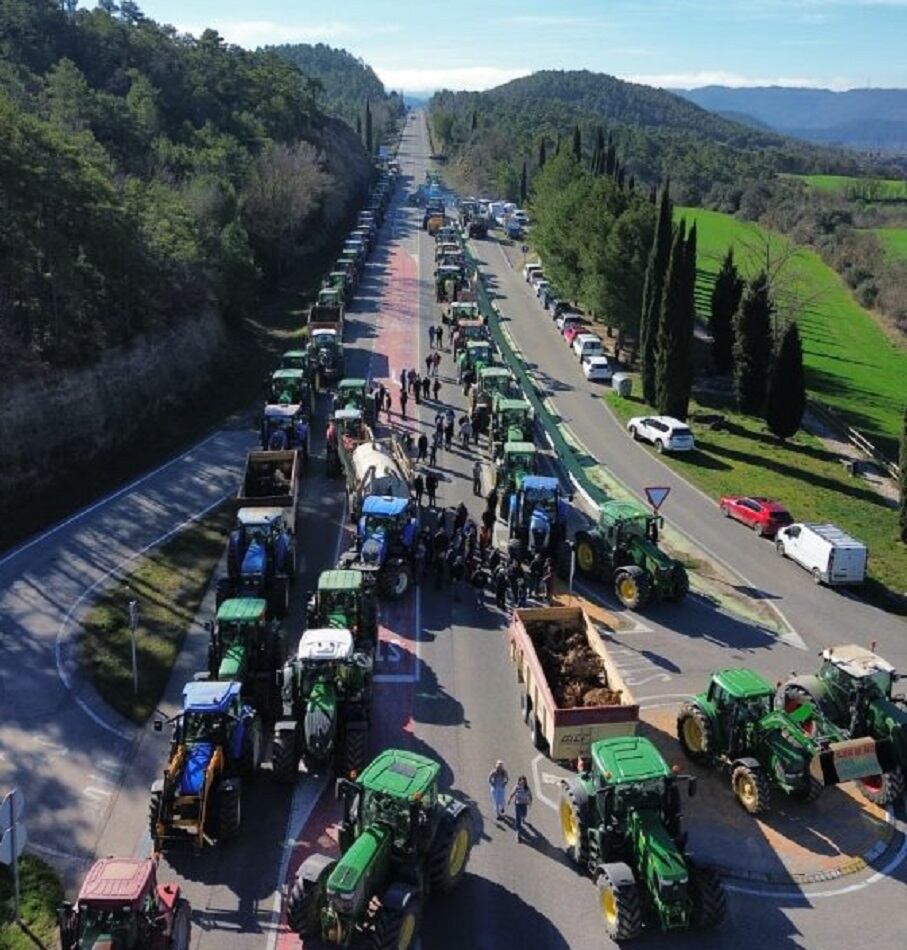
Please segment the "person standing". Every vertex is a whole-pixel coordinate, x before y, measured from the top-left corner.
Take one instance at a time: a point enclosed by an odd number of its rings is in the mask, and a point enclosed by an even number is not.
[[[417,504],[421,509],[422,503],[422,499],[425,488],[424,479],[422,473],[418,471],[413,480],[413,487]]]
[[[489,575],[487,569],[479,562],[475,567],[471,575],[470,579],[476,594],[476,608],[484,608],[484,592],[489,580]]]
[[[384,403],[385,389],[383,384],[373,393],[374,407],[374,415],[375,421],[377,421]]]
[[[438,485],[438,476],[434,471],[430,471],[426,478],[426,488],[428,497],[429,507],[436,508],[436,496]],[[433,449],[437,448],[433,445]]]
[[[413,388],[413,395],[417,406],[421,403],[422,383],[422,378],[416,373]]]
[[[400,376],[400,386],[401,390],[405,390],[407,381],[407,370],[405,369],[401,369]]]
[[[500,819],[504,816],[506,808],[506,787],[509,782],[509,777],[502,760],[498,760],[493,770],[489,773],[488,780],[491,801],[495,814],[496,819]]]
[[[521,775],[508,799],[508,803],[512,802],[514,806],[514,824],[516,839],[520,843],[523,825],[526,821],[529,808],[534,800],[525,775]]]
[[[480,557],[484,558],[491,544],[492,538],[491,532],[488,526],[483,523],[478,532],[478,542]]]
[[[408,401],[408,396],[406,388],[402,388],[400,395],[401,418],[405,420],[407,418],[406,409]]]
[[[422,377],[422,395],[423,401],[428,401],[430,394],[431,382],[429,377],[426,373],[426,375]]]
[[[486,497],[486,511],[489,512],[492,518],[492,526],[497,515],[498,499],[498,493],[496,488],[493,485]]]
[[[472,427],[472,437],[473,443],[476,447],[478,445],[479,433],[480,428],[479,415],[477,409],[473,408],[470,415]]]
[[[433,357],[433,374],[436,378],[438,376],[439,368],[441,361],[441,354],[435,350]]]
[[[465,527],[468,516],[468,511],[464,503],[460,502],[456,509],[453,526],[453,531],[461,530]]]
[[[392,397],[390,391],[385,391],[385,408],[387,417],[387,421],[390,422],[392,403]]]
[[[445,449],[449,451],[451,449],[454,432],[454,425],[453,421],[450,421],[445,424],[444,435]]]
[[[460,428],[461,443],[464,450],[467,450],[469,446],[469,442],[472,432],[471,422],[468,416],[464,416],[462,424]]]
[[[427,457],[428,447],[428,437],[424,432],[420,434],[417,443],[418,453],[417,460],[421,462],[425,461]]]
[[[429,353],[425,358],[426,372],[427,375],[430,375],[432,367],[433,361],[433,354]]]
[[[465,571],[465,559],[461,550],[454,548],[448,553],[453,555],[450,559],[450,574],[453,592],[453,599],[458,602],[461,600],[460,593],[461,582],[463,579]]]
[[[438,438],[436,433],[432,440],[429,452],[429,463],[431,466],[435,466],[437,462],[437,452],[441,441]]]
[[[441,383],[439,379],[435,378],[432,384],[433,396],[435,401],[437,402],[439,398],[439,392],[441,388]],[[426,377],[426,383],[428,380]]]
[[[530,593],[534,596],[539,596],[544,564],[544,556],[538,551],[533,557],[530,563],[529,571],[531,580]]]
[[[473,486],[473,494],[476,496],[481,496],[481,477],[482,467],[480,459],[475,459],[472,470]]]
[[[436,344],[438,349],[443,349],[443,335],[444,329],[442,324],[437,327],[436,332]]]
[[[499,566],[494,574],[494,585],[496,602],[496,606],[502,611],[506,611],[506,594],[508,586],[507,572],[503,566]]]
[[[434,349],[435,343],[435,329],[434,325],[430,325],[428,330],[430,349]]]

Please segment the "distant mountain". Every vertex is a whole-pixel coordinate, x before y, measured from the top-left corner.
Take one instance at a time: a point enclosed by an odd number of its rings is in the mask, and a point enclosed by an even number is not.
[[[769,87],[735,88],[723,86],[708,86],[689,90],[677,90],[678,94],[697,105],[722,115],[729,112],[749,116],[779,132],[812,141],[873,150],[907,150],[907,90],[866,88],[837,92],[831,90],[773,86]]]
[[[717,114],[724,118],[734,122],[752,127],[758,129],[772,131],[771,126],[749,114],[733,110],[718,110]]]

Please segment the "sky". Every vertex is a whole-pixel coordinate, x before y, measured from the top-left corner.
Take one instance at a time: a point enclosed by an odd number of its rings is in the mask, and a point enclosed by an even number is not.
[[[332,3],[297,0],[137,0],[148,17],[196,35],[211,26],[228,41],[249,48],[275,43],[320,42],[345,48],[371,65],[388,88],[420,94],[440,88],[481,90],[541,69],[588,69],[655,86],[673,88],[720,84],[736,86],[791,85],[844,89],[858,87],[907,87],[907,0],[553,0],[453,0],[344,0]]]

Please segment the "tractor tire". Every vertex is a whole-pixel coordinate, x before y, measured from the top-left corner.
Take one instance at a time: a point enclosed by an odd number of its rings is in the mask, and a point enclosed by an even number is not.
[[[818,800],[824,789],[824,785],[810,774],[806,775],[806,786],[796,791],[793,796],[798,801],[804,804],[811,804]]]
[[[596,881],[600,905],[608,937],[618,943],[636,938],[642,930],[642,907],[638,888],[629,867],[622,863],[603,865]]]
[[[381,572],[381,591],[386,600],[401,600],[410,591],[413,581],[411,568],[405,563],[400,563]]]
[[[885,806],[895,803],[903,797],[905,792],[905,775],[900,767],[891,772],[858,780],[857,785],[862,795],[869,801],[879,806]]]
[[[304,876],[302,867],[297,874],[287,899],[287,922],[290,929],[302,938],[321,936],[321,911],[326,899],[326,887],[327,881],[336,864],[336,861],[326,862],[315,880],[311,880]]]
[[[288,577],[275,577],[273,581],[272,589],[268,598],[269,603],[268,605],[273,616],[278,619],[284,619],[289,611],[289,581]]]
[[[191,911],[188,901],[182,898],[177,901],[170,932],[170,936],[167,946],[168,950],[189,950],[191,941]]]
[[[240,768],[243,776],[247,778],[254,778],[260,769],[262,763],[264,743],[262,722],[257,713],[252,719],[244,733],[243,737]]]
[[[712,870],[690,865],[692,898],[693,904],[691,918],[692,926],[697,929],[710,929],[721,923],[726,915],[726,894],[720,879]]]
[[[153,846],[157,842],[156,828],[161,809],[162,799],[162,792],[158,790],[153,790],[150,795],[148,811],[148,823],[149,833]]]
[[[238,780],[233,785],[220,784],[216,790],[217,800],[217,838],[219,842],[227,841],[236,839],[239,835],[241,824],[241,787]]]
[[[588,862],[588,839],[587,828],[589,821],[589,811],[588,798],[584,788],[576,779],[560,782],[561,790],[558,809],[564,849],[571,863],[580,870],[585,870]]]
[[[643,610],[648,603],[651,593],[651,584],[648,576],[643,569],[635,565],[631,565],[617,569],[614,575],[614,589],[616,597],[625,608],[633,610]]]
[[[374,950],[408,950],[414,945],[420,926],[422,909],[420,900],[413,898],[404,910],[399,910],[381,907],[375,915],[375,923],[372,937]]]
[[[450,893],[460,884],[468,862],[472,846],[472,834],[470,814],[465,810],[455,817],[445,813],[432,844],[428,858],[428,872],[431,890],[443,893]]]
[[[738,765],[733,771],[731,777],[731,787],[738,801],[747,812],[754,815],[762,814],[771,809],[771,785],[768,777],[762,769],[752,768],[745,765]]]
[[[360,775],[368,763],[369,731],[368,723],[364,720],[354,720],[345,725],[344,736],[338,756],[338,770],[341,775],[348,778]]]
[[[687,703],[682,706],[677,718],[677,736],[684,754],[692,761],[699,764],[708,765],[712,761],[717,743],[713,722],[709,717],[697,704]]]
[[[275,780],[283,785],[294,784],[298,775],[300,761],[295,731],[284,730],[280,731],[275,730],[272,743],[272,772]]]
[[[575,568],[583,577],[596,578],[600,575],[602,558],[599,546],[591,535],[585,532],[580,532],[574,537]],[[569,561],[568,568],[569,573]]]
[[[673,591],[669,599],[674,602],[679,602],[688,594],[690,587],[688,574],[685,568],[681,563],[677,562],[672,568]]]

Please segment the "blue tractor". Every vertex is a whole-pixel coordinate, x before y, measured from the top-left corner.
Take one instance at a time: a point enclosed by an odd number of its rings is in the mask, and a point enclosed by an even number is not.
[[[300,452],[303,464],[308,462],[310,447],[310,426],[311,414],[307,405],[295,404],[267,404],[264,409],[261,425],[261,446],[264,451],[296,450]]]
[[[528,475],[523,478],[520,488],[510,496],[510,504],[508,517],[509,533],[508,549],[514,558],[531,557],[538,553],[556,555],[566,535],[566,525],[569,514],[569,502],[573,496],[563,496],[558,478]]]
[[[165,841],[188,836],[198,850],[209,840],[226,841],[239,835],[241,819],[241,779],[254,776],[261,766],[263,742],[262,724],[254,710],[242,702],[240,682],[191,682],[183,689],[183,710],[169,722],[174,726],[170,751],[163,777],[152,784],[149,807],[149,830],[154,850],[159,851]],[[163,731],[164,720],[154,722],[155,732]]]
[[[237,514],[237,522],[229,537],[227,555],[227,576],[219,579],[216,586],[216,609],[227,599],[239,597],[263,598],[267,601],[269,616],[280,619],[286,616],[289,608],[289,589],[295,577],[296,563],[294,536],[287,523],[287,510],[283,508],[240,508]]]
[[[410,499],[371,495],[364,500],[357,527],[355,548],[345,553],[341,561],[340,567],[376,572],[378,594],[388,599],[397,600],[405,596],[413,582],[413,557],[420,524]]]

